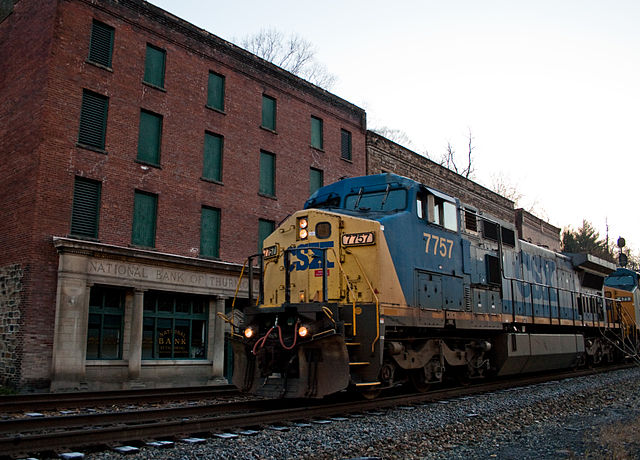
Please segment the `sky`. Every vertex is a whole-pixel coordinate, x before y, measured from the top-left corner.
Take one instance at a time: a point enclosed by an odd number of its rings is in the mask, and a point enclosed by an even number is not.
[[[579,228],[584,218],[593,224],[602,237],[614,241],[623,236],[636,255],[640,253],[640,207],[638,203],[640,160],[640,1],[634,0],[482,0],[345,0],[308,3],[300,0],[251,1],[151,0],[153,4],[224,39],[238,44],[242,38],[268,28],[299,35],[314,44],[317,58],[337,79],[330,92],[366,110],[369,129],[386,128],[404,131],[412,149],[438,162],[450,143],[456,153],[458,166],[465,167],[470,132],[472,134],[474,181],[490,188],[498,176],[524,196],[518,204],[560,228]]]

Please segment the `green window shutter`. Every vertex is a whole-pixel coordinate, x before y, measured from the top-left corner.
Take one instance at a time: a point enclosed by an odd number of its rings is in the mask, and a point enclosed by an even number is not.
[[[224,76],[217,74],[213,72],[209,72],[208,86],[207,101],[207,106],[219,110],[224,111],[225,78]]]
[[[258,232],[258,252],[262,252],[264,239],[268,237],[275,229],[275,223],[269,220],[259,219]]]
[[[323,120],[319,118],[311,116],[311,145],[315,148],[323,150]]]
[[[80,177],[76,177],[75,180],[71,222],[71,235],[98,238],[99,213],[101,192],[101,183],[97,181],[87,179]]]
[[[160,88],[164,88],[165,61],[166,55],[165,51],[148,44],[146,51],[145,66],[144,81]]]
[[[138,147],[138,154],[137,159],[144,162],[156,165],[160,165],[160,151],[162,128],[162,116],[143,110],[142,109],[140,116]]]
[[[275,196],[275,156],[271,153],[260,151],[260,180],[259,193],[270,196]]]
[[[147,247],[155,247],[156,218],[157,214],[157,195],[136,191],[134,199],[134,211],[132,237],[132,244]]]
[[[343,129],[341,132],[341,156],[343,159],[350,160],[352,159],[352,150],[351,133]]]
[[[222,162],[223,140],[222,136],[205,132],[204,147],[204,156],[203,177],[207,179],[218,181],[222,181]]]
[[[275,131],[276,129],[276,101],[275,99],[265,95],[263,95],[262,102],[262,127]]]
[[[110,68],[112,65],[112,58],[114,35],[114,28],[98,21],[94,20],[92,26],[89,54],[88,59],[93,62]]]
[[[106,129],[109,97],[107,97],[87,90],[83,90],[78,141],[81,144],[93,147],[104,150],[105,144]]]
[[[315,191],[323,186],[323,171],[315,168],[310,168],[310,195],[314,193]]]
[[[201,220],[201,240],[200,255],[203,257],[219,258],[220,214],[220,210],[214,208],[202,207]]]

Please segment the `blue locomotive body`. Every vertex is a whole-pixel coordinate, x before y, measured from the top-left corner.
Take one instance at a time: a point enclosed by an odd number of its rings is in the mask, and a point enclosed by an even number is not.
[[[615,343],[620,324],[614,322],[602,295],[604,277],[616,268],[610,263],[585,254],[560,254],[518,239],[513,224],[490,217],[450,196],[405,177],[383,174],[346,179],[319,189],[307,201],[304,208],[289,218],[266,240],[263,261],[263,289],[258,307],[247,309],[243,336],[234,336],[235,369],[234,382],[246,390],[261,394],[320,397],[350,386],[371,392],[410,380],[420,390],[451,375],[466,380],[492,374],[502,375],[572,366],[588,361],[597,362],[619,358]],[[295,335],[308,330],[310,335]]]

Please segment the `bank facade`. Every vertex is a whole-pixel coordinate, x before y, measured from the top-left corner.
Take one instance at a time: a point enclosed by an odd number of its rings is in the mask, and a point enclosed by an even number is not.
[[[246,277],[238,283],[247,256],[260,252],[262,241],[284,217],[300,208],[312,190],[343,177],[365,174],[366,120],[364,110],[142,0],[21,0],[0,3],[0,99],[0,269],[0,385],[23,391],[65,391],[225,384],[231,368],[225,342],[234,313],[250,302],[251,293]]]

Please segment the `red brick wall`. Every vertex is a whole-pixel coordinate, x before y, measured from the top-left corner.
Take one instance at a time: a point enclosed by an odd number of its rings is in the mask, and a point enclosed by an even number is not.
[[[200,208],[204,205],[221,208],[221,259],[240,263],[257,248],[257,220],[261,218],[279,221],[289,213],[301,207],[309,193],[309,166],[324,170],[326,182],[364,173],[365,134],[362,124],[363,114],[353,110],[341,110],[303,90],[237,61],[193,38],[185,40],[184,36],[142,16],[138,17],[142,28],[127,21],[132,12],[119,6],[107,7],[113,15],[77,1],[63,1],[56,35],[58,45],[54,53],[56,65],[52,70],[49,112],[51,167],[59,170],[56,189],[50,191],[63,207],[42,226],[43,233],[68,234],[74,174],[103,181],[99,241],[126,246],[130,243],[134,188],[159,194],[156,249],[192,257],[200,244]],[[110,97],[106,141],[106,155],[76,147],[81,99],[83,87]],[[161,169],[151,167],[146,170],[136,163],[139,113],[142,108],[164,115],[161,151]],[[116,28],[112,73],[86,62],[92,21],[94,17]],[[201,181],[204,130],[224,135],[223,185]],[[166,49],[165,92],[142,84],[146,43]],[[276,154],[276,200],[258,196],[260,149]],[[225,114],[205,108],[209,69],[226,76]],[[263,91],[277,99],[277,134],[260,129]],[[325,153],[310,148],[310,118],[312,114],[324,119]],[[340,128],[351,130],[353,137],[353,163],[340,160]]]
[[[202,205],[221,208],[221,260],[238,263],[257,250],[257,225],[260,218],[277,222],[302,206],[309,193],[309,167],[323,169],[325,183],[365,173],[365,118],[362,110],[279,69],[148,4],[135,0],[90,2],[81,0],[38,1],[20,0],[11,15],[0,24],[0,60],[3,64],[2,101],[0,112],[0,149],[3,161],[0,167],[0,242],[3,248],[0,263],[19,263],[28,269],[24,277],[27,301],[23,303],[23,327],[19,334],[25,349],[20,381],[35,383],[47,380],[52,347],[56,297],[57,255],[51,243],[52,236],[67,236],[69,232],[75,175],[102,181],[99,241],[127,247],[131,241],[134,189],[158,194],[158,215],[155,247],[158,251],[186,256],[198,256],[200,241],[200,213]],[[109,97],[105,154],[76,147],[83,87]],[[136,160],[140,108],[164,115],[160,168],[144,168]],[[93,18],[115,27],[112,72],[86,62]],[[223,185],[201,181],[205,129],[224,136]],[[166,50],[165,92],[142,83],[147,42]],[[276,154],[276,200],[258,195],[260,149]],[[225,114],[205,108],[209,70],[226,76]],[[277,135],[260,128],[262,93],[277,99]],[[310,115],[324,119],[324,152],[310,148]],[[352,162],[340,159],[340,129],[352,132]]]
[[[43,243],[43,237],[36,231],[40,200],[47,197],[40,168],[45,110],[56,6],[56,1],[22,0],[14,4],[14,11],[0,23],[0,113],[0,267],[17,266],[22,273],[19,294],[14,298],[2,298],[2,315],[10,315],[1,324],[14,324],[17,316],[17,326],[2,332],[3,350],[0,366],[0,384],[18,385],[25,369],[24,362],[30,361],[39,368],[46,366],[51,355],[51,332],[53,328],[53,309],[44,306],[55,302],[55,271],[52,279],[50,271],[43,263],[50,264],[55,251]],[[44,332],[44,337],[29,341],[35,330]]]

